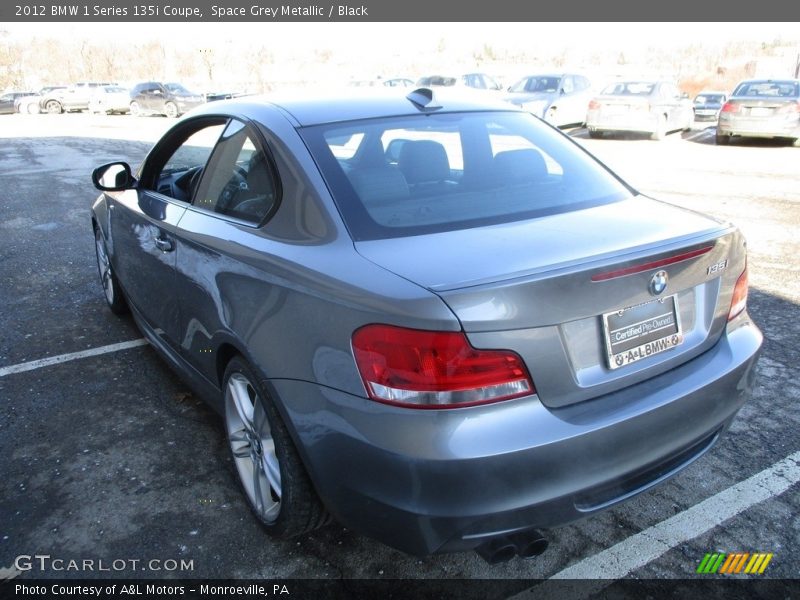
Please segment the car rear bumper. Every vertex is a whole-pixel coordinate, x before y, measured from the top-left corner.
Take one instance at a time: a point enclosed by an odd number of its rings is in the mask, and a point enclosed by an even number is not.
[[[486,406],[452,410],[409,410],[387,406],[309,383],[281,380],[269,382],[281,399],[302,454],[324,504],[342,524],[414,555],[471,549],[492,538],[527,529],[553,527],[596,513],[671,476],[703,454],[726,428],[751,392],[762,335],[745,313],[732,322],[714,348],[672,371],[611,394],[560,409],[548,409],[534,396]]]
[[[587,117],[587,128],[597,131],[618,131],[652,133],[655,132],[658,126],[658,119],[656,115],[648,112],[634,113],[628,113],[616,115],[593,114],[591,111]]]
[[[800,118],[775,117],[768,119],[745,119],[741,118],[731,119],[721,113],[717,127],[717,134],[770,138],[777,137],[800,138]]]

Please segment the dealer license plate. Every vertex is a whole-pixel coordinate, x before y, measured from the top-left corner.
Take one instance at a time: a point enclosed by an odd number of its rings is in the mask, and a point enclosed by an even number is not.
[[[682,344],[683,338],[680,323],[677,297],[673,295],[649,302],[603,315],[603,327],[609,369],[615,369],[668,350]]]

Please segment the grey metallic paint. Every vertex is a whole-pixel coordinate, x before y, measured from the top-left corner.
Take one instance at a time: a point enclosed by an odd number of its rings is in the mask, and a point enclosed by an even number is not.
[[[344,524],[413,554],[468,549],[501,532],[559,525],[594,511],[577,508],[595,486],[617,481],[667,461],[727,426],[749,393],[762,336],[745,312],[728,323],[731,290],[745,262],[744,243],[737,231],[716,221],[642,198],[523,223],[405,239],[354,244],[319,171],[296,130],[297,125],[415,111],[401,98],[372,102],[300,103],[280,108],[249,98],[202,107],[187,118],[225,113],[257,124],[272,152],[282,183],[281,203],[269,221],[259,227],[218,216],[145,190],[103,193],[93,205],[93,220],[102,230],[112,262],[144,334],[197,392],[220,410],[220,377],[232,353],[241,353],[264,378],[320,496],[328,510]],[[448,410],[410,410],[369,401],[353,358],[350,339],[355,328],[377,322],[416,328],[467,332],[475,347],[514,349],[522,355],[541,394],[493,404]],[[598,314],[648,300],[648,272],[600,283],[590,282],[591,275],[714,243],[711,256],[669,266],[670,293],[678,293],[688,339],[685,346],[612,373],[602,367]],[[174,252],[158,252],[151,240],[160,232],[176,241]],[[709,278],[703,269],[721,257],[729,257],[728,270]],[[453,110],[475,109],[477,104],[454,104]],[[599,499],[609,505],[624,496]]]

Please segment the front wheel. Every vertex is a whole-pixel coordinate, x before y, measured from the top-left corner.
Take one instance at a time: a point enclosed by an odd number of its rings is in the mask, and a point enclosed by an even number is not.
[[[119,315],[127,312],[128,308],[124,298],[118,281],[112,269],[110,261],[107,252],[104,239],[99,227],[95,227],[95,242],[98,270],[107,303],[112,312]]]
[[[179,112],[178,108],[176,104],[172,102],[167,102],[164,107],[165,113],[167,117],[172,118],[176,118],[179,116]]]
[[[327,513],[318,498],[286,428],[273,402],[254,370],[240,357],[235,357],[229,363],[224,376],[224,401],[226,430],[233,461],[249,506],[269,533],[282,538],[289,538],[318,528],[327,521]]]
[[[130,103],[129,107],[129,111],[132,116],[140,116],[141,114],[141,108],[138,102],[134,101]]]

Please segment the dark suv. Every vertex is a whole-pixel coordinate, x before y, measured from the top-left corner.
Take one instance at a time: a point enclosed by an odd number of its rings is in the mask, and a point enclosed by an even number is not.
[[[88,110],[88,106],[89,100],[99,87],[112,84],[106,82],[79,82],[64,88],[56,88],[41,97],[40,108],[45,112],[53,114],[59,114],[63,112],[81,111]]]
[[[135,116],[153,114],[160,114],[175,118],[197,106],[202,104],[206,101],[202,95],[192,93],[179,83],[163,83],[151,81],[137,84],[131,91],[130,113]]]

